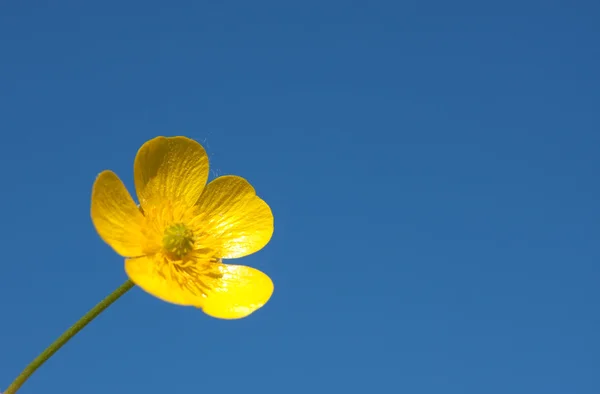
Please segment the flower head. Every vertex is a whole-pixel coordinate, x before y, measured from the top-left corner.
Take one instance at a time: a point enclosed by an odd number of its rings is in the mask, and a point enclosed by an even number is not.
[[[147,292],[167,302],[200,308],[207,314],[217,318],[234,319],[247,316],[265,304],[273,293],[273,283],[265,273],[247,266],[224,264],[222,260],[242,257],[258,251],[268,243],[273,233],[273,217],[269,206],[257,196],[253,187],[243,178],[236,176],[221,176],[207,184],[209,165],[205,150],[198,142],[185,137],[157,137],[145,143],[138,151],[134,165],[134,177],[139,206],[135,203],[122,182],[113,171],[104,171],[97,178],[93,187],[91,205],[91,218],[101,238],[125,259],[125,270],[132,281]]]

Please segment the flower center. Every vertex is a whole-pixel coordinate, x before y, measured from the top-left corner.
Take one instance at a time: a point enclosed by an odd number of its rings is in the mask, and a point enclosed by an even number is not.
[[[187,228],[184,224],[179,223],[172,225],[165,230],[163,238],[163,247],[173,260],[179,260],[186,256],[193,248],[194,243],[193,232]]]

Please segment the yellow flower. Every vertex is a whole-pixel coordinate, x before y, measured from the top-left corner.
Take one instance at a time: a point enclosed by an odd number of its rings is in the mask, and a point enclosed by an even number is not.
[[[226,319],[235,319],[247,316],[261,307],[268,301],[273,291],[273,283],[267,275],[258,270],[246,266],[223,264],[221,260],[243,257],[258,251],[268,243],[273,233],[273,217],[269,206],[257,196],[253,187],[243,178],[236,176],[220,176],[206,185],[209,169],[208,158],[203,147],[194,140],[180,137],[157,137],[145,143],[138,152],[134,164],[134,182],[140,205],[136,205],[121,180],[111,171],[104,171],[97,178],[93,187],[91,205],[91,218],[101,238],[125,259],[125,270],[132,281],[147,292],[167,302],[200,308],[210,316]]]

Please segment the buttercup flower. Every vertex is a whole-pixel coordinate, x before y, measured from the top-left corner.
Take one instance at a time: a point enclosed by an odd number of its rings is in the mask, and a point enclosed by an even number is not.
[[[97,178],[93,187],[91,205],[91,218],[101,238],[125,259],[125,270],[132,281],[147,292],[167,302],[200,308],[207,314],[217,318],[234,319],[247,316],[261,307],[268,301],[273,291],[273,283],[265,273],[247,266],[224,264],[222,260],[247,256],[262,249],[270,240],[274,229],[272,212],[268,205],[256,195],[254,188],[243,178],[236,176],[220,176],[206,185],[209,169],[208,157],[203,147],[193,139],[181,137],[158,137],[147,142],[138,150],[134,165],[134,179],[139,205],[135,203],[122,182],[113,171],[104,171]]]

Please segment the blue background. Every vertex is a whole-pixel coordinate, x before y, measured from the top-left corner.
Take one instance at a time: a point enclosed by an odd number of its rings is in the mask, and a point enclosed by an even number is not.
[[[263,309],[243,321],[217,321],[192,308],[173,307],[135,288],[77,336],[34,375],[21,390],[22,394],[191,393],[419,393],[578,394],[600,392],[599,246],[600,230],[600,112],[600,3],[593,1],[423,1],[178,1],[3,1],[0,6],[1,259],[0,294],[0,389],[5,388],[21,368],[88,309],[126,279],[122,259],[98,238],[89,218],[90,190],[96,175],[105,168],[115,170],[133,191],[132,163],[139,145],[158,135],[186,135],[203,143],[211,158],[212,175],[237,174],[248,178],[275,212],[276,235],[263,251],[239,261],[270,273],[277,286],[273,298]]]

